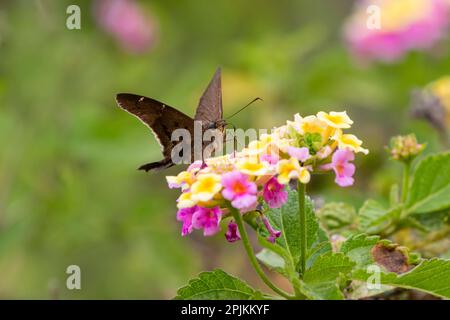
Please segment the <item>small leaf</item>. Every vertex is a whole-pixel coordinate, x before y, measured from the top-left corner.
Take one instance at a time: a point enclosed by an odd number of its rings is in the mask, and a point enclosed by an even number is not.
[[[386,228],[389,224],[390,220],[395,217],[400,213],[401,208],[400,206],[389,209],[387,209],[379,203],[371,199],[368,199],[359,210],[359,231],[371,234],[375,234]]]
[[[352,261],[342,253],[335,253],[329,252],[329,253],[319,256],[311,267],[305,273],[303,279],[304,284],[302,289],[307,296],[312,299],[325,299],[330,300],[343,299],[343,295],[338,286],[341,276],[350,273],[355,263]]]
[[[209,272],[203,272],[199,274],[197,278],[190,280],[188,284],[177,291],[177,295],[175,299],[190,300],[213,300],[245,300],[262,299],[263,297],[262,293],[253,289],[243,281],[226,273],[219,269]]]
[[[437,211],[445,209],[450,207],[450,152],[443,153],[432,155],[425,158],[418,164],[414,174],[412,183],[409,192],[407,202],[407,212],[417,214]]]
[[[348,204],[339,202],[332,202],[326,204],[321,208],[317,211],[317,215],[321,222],[324,227],[328,230],[337,230],[345,227],[350,225],[354,223],[357,217],[354,207]]]

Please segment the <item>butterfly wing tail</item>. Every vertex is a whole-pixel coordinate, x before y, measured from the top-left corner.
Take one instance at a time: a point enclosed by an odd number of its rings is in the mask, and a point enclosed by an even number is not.
[[[175,164],[170,160],[172,159],[164,159],[162,160],[157,162],[149,163],[143,165],[138,168],[138,170],[144,170],[147,172],[151,171],[156,172],[173,166]]]

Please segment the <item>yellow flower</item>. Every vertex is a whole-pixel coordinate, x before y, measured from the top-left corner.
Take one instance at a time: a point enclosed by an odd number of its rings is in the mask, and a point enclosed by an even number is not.
[[[412,23],[421,19],[428,14],[432,8],[432,2],[424,0],[397,0],[395,1],[383,1],[381,8],[383,23],[383,30],[390,31],[403,29]]]
[[[261,176],[266,175],[271,173],[271,171],[270,167],[266,162],[260,161],[252,157],[248,157],[242,159],[238,161],[236,165],[237,169],[243,173],[254,176]]]
[[[300,182],[304,184],[309,183],[310,179],[310,173],[305,167],[301,167],[301,168],[298,179],[299,179]]]
[[[290,158],[289,160],[285,159],[279,161],[277,165],[277,170],[278,176],[277,178],[279,183],[284,184],[288,184],[291,179],[295,178],[299,178],[300,174],[301,174],[304,168],[301,167],[298,160],[294,158]]]
[[[266,143],[263,142],[259,140],[254,140],[249,143],[248,147],[243,150],[245,155],[258,155],[264,152],[264,151],[266,147]]]
[[[317,117],[313,115],[302,118],[299,114],[294,115],[295,122],[288,121],[288,125],[294,128],[299,134],[304,135],[308,133],[312,134],[315,133],[319,133],[322,138],[322,143],[326,143],[330,137],[334,132],[335,129]]]
[[[202,172],[207,173],[224,173],[230,171],[234,169],[234,164],[237,160],[231,155],[227,155],[211,158],[206,159],[205,161],[207,165],[206,167],[202,169]]]
[[[287,137],[288,126],[285,125],[283,126],[272,128],[271,133],[272,138],[275,139],[282,139]],[[289,120],[288,123],[290,122]]]
[[[343,134],[341,130],[337,130],[333,138],[335,140],[338,142],[338,147],[339,149],[343,149],[347,148],[355,152],[356,153],[361,152],[365,154],[369,154],[369,150],[361,147],[362,143],[362,141],[352,134]]]
[[[195,181],[194,177],[192,173],[187,171],[182,171],[176,176],[167,176],[166,179],[170,188],[179,188],[181,187],[183,191],[184,190],[188,188]]]
[[[222,188],[221,181],[221,176],[217,174],[211,173],[204,173],[206,174],[201,174],[197,177],[197,181],[193,184],[190,190],[192,194],[191,198],[197,202],[206,202],[213,198]]]
[[[328,114],[328,113],[321,111],[317,113],[317,118],[325,123],[331,127],[336,128],[350,128],[353,123],[353,122],[348,116],[346,112],[347,111],[339,112],[335,112],[333,111]]]
[[[183,192],[177,200],[177,207],[180,209],[193,207],[196,203],[192,198],[192,194],[189,192]]]

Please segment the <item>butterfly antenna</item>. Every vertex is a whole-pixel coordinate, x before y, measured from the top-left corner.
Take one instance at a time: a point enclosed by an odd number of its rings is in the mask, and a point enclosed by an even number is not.
[[[231,118],[242,111],[255,102],[259,100],[262,101],[264,100],[258,97],[254,99],[246,105],[234,113],[230,116],[229,116],[224,120],[227,120]]]

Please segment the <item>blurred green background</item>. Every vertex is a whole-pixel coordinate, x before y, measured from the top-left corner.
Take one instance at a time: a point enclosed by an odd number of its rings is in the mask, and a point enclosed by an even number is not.
[[[156,36],[151,49],[142,54],[130,54],[100,28],[93,13],[93,1],[25,0],[3,1],[0,7],[0,298],[124,298],[172,298],[178,287],[202,270],[218,267],[244,278],[257,287],[265,288],[254,276],[239,244],[227,244],[222,233],[213,238],[204,238],[199,233],[183,239],[180,235],[181,225],[175,220],[177,191],[167,189],[164,176],[177,173],[179,167],[155,175],[136,171],[138,165],[161,158],[158,144],[145,126],[115,106],[114,95],[119,92],[130,92],[153,97],[193,115],[199,97],[217,66],[223,67],[224,112],[229,115],[257,96],[265,99],[234,118],[234,125],[244,128],[268,128],[282,124],[298,112],[305,115],[322,110],[346,110],[355,122],[353,132],[362,139],[371,152],[369,156],[357,160],[356,184],[350,189],[338,189],[331,176],[315,179],[310,190],[313,196],[329,200],[345,200],[359,206],[366,197],[380,198],[386,195],[390,184],[399,178],[401,168],[388,159],[384,148],[393,134],[415,132],[420,141],[428,141],[427,153],[440,149],[438,137],[428,124],[410,119],[408,109],[411,89],[423,86],[450,70],[449,42],[441,44],[439,55],[412,53],[395,64],[359,66],[349,54],[342,39],[342,25],[352,8],[352,1],[270,1],[252,0],[140,1],[141,8],[152,15]],[[82,290],[67,290],[65,269],[72,264],[80,265],[82,274]],[[67,30],[66,25],[66,7],[77,3],[81,8],[81,30]]]

